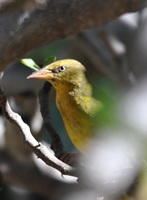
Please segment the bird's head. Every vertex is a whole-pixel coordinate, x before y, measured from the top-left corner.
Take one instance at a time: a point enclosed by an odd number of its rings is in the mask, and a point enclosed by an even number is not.
[[[70,59],[67,59],[63,60],[57,61],[33,73],[29,76],[28,75],[28,79],[32,78],[37,79],[43,79],[48,81],[52,83],[56,82],[60,83],[60,81],[62,82],[66,82],[74,84],[74,85],[80,83],[85,76],[85,72],[86,70],[84,66],[79,62],[75,60]]]

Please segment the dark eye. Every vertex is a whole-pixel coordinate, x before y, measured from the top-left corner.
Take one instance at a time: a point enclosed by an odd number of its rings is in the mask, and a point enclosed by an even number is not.
[[[61,66],[57,68],[52,70],[53,73],[57,73],[64,72],[67,68],[65,66]]]
[[[66,67],[65,66],[61,66],[58,68],[59,72],[62,72],[66,70]]]

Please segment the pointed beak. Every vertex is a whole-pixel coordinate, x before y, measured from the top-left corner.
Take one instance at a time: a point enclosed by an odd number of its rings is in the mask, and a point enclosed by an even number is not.
[[[33,73],[29,76],[28,75],[27,79],[41,79],[45,80],[54,79],[54,77],[52,71],[49,70],[45,68],[43,68]]]

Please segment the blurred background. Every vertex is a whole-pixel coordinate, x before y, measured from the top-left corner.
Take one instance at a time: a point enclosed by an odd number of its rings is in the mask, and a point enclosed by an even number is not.
[[[5,200],[9,199],[13,200],[20,199],[31,200],[29,199],[43,200],[66,199],[70,200],[75,199],[100,199],[116,199],[128,191],[131,198],[128,195],[128,199],[132,198],[142,200],[147,199],[146,153],[147,131],[147,58],[146,54],[147,50],[147,8],[132,14],[126,14],[115,20],[106,24],[70,37],[57,41],[34,50],[24,57],[31,58],[38,63],[43,63],[46,57],[55,55],[57,60],[70,58],[80,61],[86,68],[89,74],[90,78],[96,86],[112,98],[115,103],[115,110],[119,125],[116,120],[114,127],[101,127],[96,135],[89,150],[89,159],[86,158],[82,161],[91,173],[81,172],[87,183],[80,189],[77,183],[77,178],[63,176],[55,170],[47,166],[34,155],[23,145],[23,141],[17,129],[5,119],[1,110],[0,115],[0,168],[3,173],[1,180],[1,184],[0,199]],[[10,66],[6,69],[2,78],[1,83],[6,93],[13,110],[21,115],[23,120],[30,126],[32,133],[38,141],[43,142],[49,149],[50,143],[50,138],[44,127],[37,96],[39,90],[42,88],[44,81],[36,80],[27,80],[26,77],[32,73],[32,70],[23,65],[18,61]],[[55,102],[55,90],[52,88],[50,95],[50,111],[54,127],[59,134],[67,152],[77,152],[68,137],[61,117]]]

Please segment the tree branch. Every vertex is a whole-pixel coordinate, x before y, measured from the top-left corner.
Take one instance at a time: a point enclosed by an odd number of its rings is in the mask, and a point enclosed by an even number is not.
[[[11,110],[10,106],[7,100],[3,90],[0,85],[0,105],[6,117],[10,122],[16,126],[17,126],[20,131],[21,135],[22,134],[25,145],[30,148],[32,152],[34,152],[37,156],[38,157],[42,159],[47,165],[51,166],[59,171],[63,174],[65,175],[78,176],[78,173],[76,169],[66,164],[59,160],[53,155],[50,153],[46,147],[37,141],[35,139],[32,135],[30,131],[30,129],[27,124],[24,123],[19,115]]]
[[[142,0],[121,0],[117,1],[113,0],[109,0],[105,1],[97,0],[92,1],[88,0],[81,1],[77,0],[72,1],[64,0],[51,0],[45,5],[45,9],[41,9],[35,8],[31,10],[26,5],[26,3],[19,4],[19,9],[15,9],[16,5],[19,1],[14,1],[15,7],[12,2],[10,6],[5,5],[5,9],[1,10],[0,21],[0,36],[1,40],[0,51],[0,70],[4,70],[8,64],[9,64],[20,58],[33,49],[40,46],[56,40],[64,38],[71,35],[76,34],[86,29],[90,29],[99,25],[103,24],[112,20],[127,12],[132,12],[137,10],[141,4]]]
[[[51,147],[54,152],[56,157],[59,158],[63,156],[65,154],[64,147],[58,134],[54,128],[51,122],[51,117],[50,112],[48,108],[49,108],[49,98],[48,98],[51,87],[51,85],[50,83],[46,81],[42,89],[40,90],[39,95],[40,106],[41,112],[46,129],[51,137],[52,143]]]

